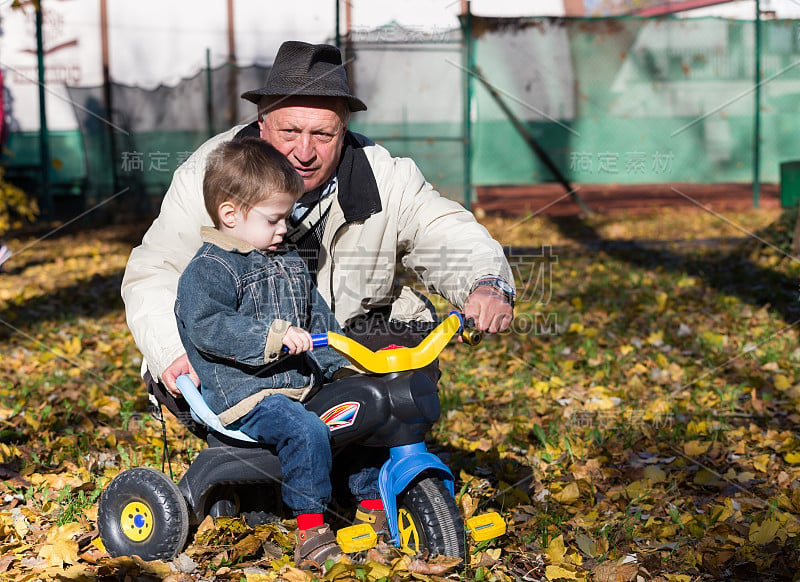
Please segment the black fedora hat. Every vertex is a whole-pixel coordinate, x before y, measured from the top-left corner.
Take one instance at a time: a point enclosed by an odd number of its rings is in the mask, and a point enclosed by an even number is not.
[[[351,95],[340,51],[337,47],[326,44],[313,44],[297,41],[288,41],[281,44],[264,87],[243,93],[242,98],[257,104],[265,96],[313,96],[340,97],[346,99],[350,111],[363,111],[368,107],[359,99]]]

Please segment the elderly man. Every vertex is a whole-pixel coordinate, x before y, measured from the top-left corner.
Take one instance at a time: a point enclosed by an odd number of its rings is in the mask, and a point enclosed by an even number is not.
[[[174,383],[180,374],[189,374],[197,381],[180,340],[173,309],[179,275],[201,244],[200,228],[212,224],[203,204],[202,183],[207,156],[220,142],[258,135],[287,157],[304,180],[306,192],[295,208],[286,240],[297,247],[307,262],[318,287],[345,332],[374,348],[392,344],[415,346],[426,331],[420,323],[435,321],[435,313],[426,297],[397,283],[394,270],[398,261],[424,284],[427,290],[440,294],[474,320],[478,328],[492,334],[507,329],[512,321],[514,296],[513,277],[501,247],[463,206],[443,197],[428,183],[412,160],[392,157],[388,151],[363,136],[347,131],[351,112],[366,110],[366,105],[351,94],[338,48],[290,41],[281,45],[265,86],[241,96],[259,106],[257,122],[235,127],[208,140],[176,171],[158,216],[130,257],[121,286],[128,324],[144,357],[144,375],[151,392],[192,429],[191,423]],[[429,373],[438,379],[438,369]]]
[[[513,277],[500,247],[463,207],[438,195],[411,160],[393,157],[383,148],[347,129],[350,113],[366,109],[366,105],[350,93],[338,48],[290,41],[281,46],[265,87],[242,94],[244,98],[259,105],[257,122],[236,127],[207,141],[176,171],[158,217],[130,256],[123,280],[122,291],[128,324],[145,359],[145,369],[176,395],[175,379],[186,372],[193,375],[179,338],[173,310],[178,277],[201,243],[200,227],[212,224],[202,202],[202,182],[207,154],[220,142],[258,134],[291,160],[307,188],[294,213],[294,227],[286,238],[304,252],[321,293],[344,328],[362,332],[377,319],[401,322],[434,321],[430,305],[408,287],[398,288],[394,277],[397,259],[432,291],[440,294],[475,320],[477,328],[492,333],[507,329],[513,317]]]

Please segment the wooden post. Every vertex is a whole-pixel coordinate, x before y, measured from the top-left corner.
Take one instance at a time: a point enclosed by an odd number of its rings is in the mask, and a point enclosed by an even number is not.
[[[235,44],[234,7],[234,0],[227,0],[228,48],[228,107],[227,111],[228,115],[229,126],[233,126],[237,124],[239,120],[238,109],[238,74]]]
[[[117,153],[115,130],[113,115],[113,98],[112,87],[110,78],[108,22],[107,0],[100,0],[100,22],[101,44],[103,96],[105,109],[106,125],[105,123],[109,138],[109,143],[108,153],[111,171],[113,189],[114,193],[119,191],[119,183],[117,169],[117,161],[115,157]]]
[[[40,156],[40,199],[43,218],[53,220],[54,206],[53,196],[50,186],[50,177],[51,159],[49,135],[46,112],[46,95],[45,91],[46,83],[44,57],[42,0],[34,3],[38,70],[38,85],[40,128],[39,152]]]

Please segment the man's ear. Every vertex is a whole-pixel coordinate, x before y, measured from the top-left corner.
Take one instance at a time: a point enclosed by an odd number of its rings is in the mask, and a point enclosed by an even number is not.
[[[237,216],[237,210],[234,204],[228,200],[219,204],[218,211],[220,221],[223,225],[229,228],[233,228],[236,226]]]

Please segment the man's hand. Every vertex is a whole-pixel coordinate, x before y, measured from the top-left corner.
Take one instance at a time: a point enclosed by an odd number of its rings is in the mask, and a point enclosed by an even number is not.
[[[175,396],[182,396],[176,385],[176,379],[181,375],[188,374],[195,385],[199,387],[200,383],[199,378],[190,363],[187,355],[183,354],[167,367],[161,375],[161,379],[169,391]]]
[[[490,286],[479,286],[468,297],[464,305],[463,312],[466,318],[472,318],[477,328],[482,331],[490,333],[495,333],[507,330],[513,318],[513,308],[506,300],[502,292]]]
[[[308,351],[313,349],[313,342],[310,333],[303,329],[295,326],[290,326],[287,330],[283,338],[282,343],[286,347],[289,354],[298,354],[302,352]]]

